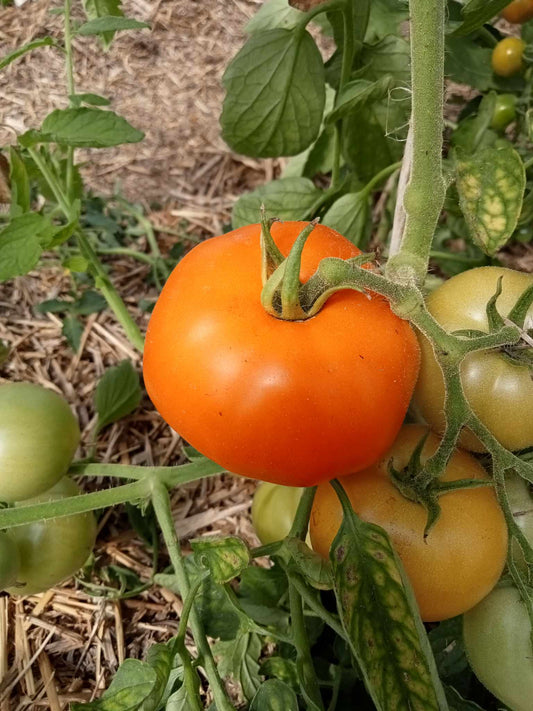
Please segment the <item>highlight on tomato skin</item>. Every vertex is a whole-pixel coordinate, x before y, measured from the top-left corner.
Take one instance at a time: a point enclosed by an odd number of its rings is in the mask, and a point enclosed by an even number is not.
[[[262,305],[260,225],[251,225],[205,241],[189,252],[171,274],[153,311],[147,333],[144,355],[144,380],[153,404],[170,426],[199,451],[233,473],[289,486],[308,486],[363,469],[381,457],[394,440],[406,413],[419,369],[419,346],[410,325],[393,314],[386,299],[346,289],[333,295],[315,317],[299,321],[284,321],[267,314]],[[318,224],[312,232],[303,249],[300,279],[306,282],[324,257],[352,258],[361,251],[334,230]],[[272,225],[272,236],[284,256],[307,223],[286,222]]]
[[[377,524],[387,531],[409,578],[424,621],[439,621],[459,615],[471,608],[487,595],[497,583],[506,563],[508,535],[505,519],[491,486],[451,491],[440,497],[441,515],[425,540],[423,535],[428,514],[422,505],[408,500],[391,481],[388,468],[390,460],[397,471],[405,466],[417,445],[428,430],[423,425],[405,425],[388,453],[378,462],[364,471],[343,479],[342,483],[356,513],[364,520]],[[329,482],[318,486],[310,519],[310,535],[313,549],[325,558],[329,556],[330,547],[342,520],[342,509],[335,492]],[[443,476],[442,481],[462,479],[489,479],[481,464],[467,452],[456,449]],[[422,452],[422,463],[437,450],[440,439],[430,432]]]

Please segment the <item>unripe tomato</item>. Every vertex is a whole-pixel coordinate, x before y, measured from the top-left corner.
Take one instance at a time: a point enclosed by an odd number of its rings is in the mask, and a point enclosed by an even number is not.
[[[523,57],[525,46],[525,41],[515,37],[507,37],[499,42],[494,49],[492,55],[492,67],[495,74],[504,77],[510,77],[519,73],[523,68]]]
[[[510,4],[505,7],[501,14],[504,19],[510,23],[517,24],[522,24],[533,18],[533,0],[513,0]]]
[[[80,437],[79,426],[66,401],[59,395],[38,385],[23,382],[0,384],[0,501],[12,503],[38,495],[53,486],[66,472],[77,448]]]
[[[93,548],[96,536],[96,522],[93,514],[89,512],[43,521],[39,521],[10,529],[10,535],[18,548],[20,559],[20,566],[15,583],[7,587],[8,593],[23,595],[40,593],[58,584],[75,574],[85,563]],[[28,505],[79,495],[80,490],[76,483],[67,477],[63,477],[51,490],[22,503]]]
[[[5,532],[0,532],[0,590],[13,584],[16,580],[17,574],[19,570],[20,563],[18,550],[12,538]]]
[[[533,546],[533,493],[530,483],[512,472],[506,475],[506,491],[513,517],[531,546]],[[527,571],[527,565],[524,556],[520,547],[516,540],[513,540],[513,557],[518,566],[526,573]]]
[[[177,266],[164,286],[150,319],[144,354],[144,380],[152,402],[167,422],[195,448],[233,473],[284,485],[305,486],[363,469],[382,455],[394,439],[406,413],[419,365],[418,346],[410,325],[393,314],[386,299],[346,289],[333,295],[315,317],[299,321],[284,321],[268,314],[262,305],[260,225],[250,225],[198,244]],[[324,257],[353,258],[361,253],[352,243],[331,229],[319,224],[312,232],[303,250],[300,278],[306,282]],[[287,254],[306,222],[274,223],[271,234],[283,254]]]
[[[389,452],[380,461],[364,471],[343,479],[342,483],[356,513],[364,520],[379,525],[387,531],[409,578],[424,621],[442,620],[461,614],[478,603],[497,583],[506,562],[508,536],[506,523],[492,487],[456,490],[440,497],[441,515],[425,540],[423,536],[428,514],[423,506],[405,498],[391,480],[388,467],[391,461],[397,471],[405,466],[427,429],[419,425],[405,425]],[[318,486],[310,521],[310,535],[313,549],[326,558],[342,519],[342,509],[335,492],[328,482]],[[455,450],[442,478],[443,482],[464,479],[489,479],[483,467],[467,452]],[[422,463],[437,450],[439,438],[431,433],[426,440],[422,454]]]
[[[258,486],[255,492],[252,505],[252,522],[257,536],[263,545],[279,541],[285,538],[291,529],[304,488],[300,487],[290,487],[264,482]]]
[[[513,451],[533,446],[533,382],[529,365],[511,361],[508,356],[498,350],[473,352],[465,357],[461,365],[461,381],[465,395],[474,412],[502,445]],[[502,276],[502,292],[496,303],[500,315],[506,317],[522,293],[533,284],[533,275],[501,267],[491,266],[472,269],[452,277],[429,295],[426,303],[428,310],[447,331],[470,330],[488,331],[486,305],[497,289],[498,279]],[[444,432],[444,381],[432,347],[424,337],[419,336],[422,358],[420,372],[414,395],[414,403],[428,424],[438,432]],[[460,445],[474,451],[484,451],[481,443],[470,431],[462,431]],[[526,321],[526,328],[530,328],[533,321],[533,306]]]
[[[533,656],[531,650],[531,626],[527,610],[516,587],[501,587],[495,589],[475,607],[463,616],[463,638],[468,659],[475,674],[490,692],[513,711],[531,711],[533,696]]]
[[[501,94],[496,97],[496,101],[494,111],[491,122],[491,128],[498,131],[503,131],[516,117],[516,97],[512,94]]]

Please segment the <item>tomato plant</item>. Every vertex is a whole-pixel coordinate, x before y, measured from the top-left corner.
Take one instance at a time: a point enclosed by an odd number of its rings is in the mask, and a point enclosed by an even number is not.
[[[533,18],[533,0],[514,0],[505,7],[501,14],[504,19],[511,23],[518,24],[522,24]]]
[[[38,521],[11,529],[10,535],[18,550],[20,563],[16,578],[16,582],[6,586],[9,593],[23,595],[43,592],[72,576],[85,563],[93,548],[96,536],[96,522],[92,513],[84,513],[43,521]],[[65,476],[49,490],[24,502],[25,505],[61,499],[78,495],[81,491],[74,481]]]
[[[19,570],[20,563],[18,550],[11,537],[7,532],[0,532],[0,590],[12,585],[16,580],[17,574]]]
[[[512,451],[533,446],[533,420],[529,415],[533,406],[533,384],[528,363],[516,361],[504,350],[488,350],[468,354],[461,365],[461,381],[468,402],[483,423],[504,446]],[[455,331],[472,329],[487,332],[488,328],[486,309],[487,303],[496,292],[499,278],[502,277],[502,292],[497,301],[497,307],[502,316],[507,316],[519,297],[533,282],[533,276],[501,267],[480,267],[459,274],[445,282],[428,296],[427,305],[429,311],[446,330]],[[442,375],[431,346],[424,337],[420,337],[422,358],[420,372],[414,395],[414,402],[427,422],[436,430],[442,432],[444,427],[444,385]],[[460,444],[474,451],[482,451],[479,441],[470,432],[463,432]]]
[[[382,526],[389,534],[412,585],[423,620],[432,621],[453,617],[471,608],[494,587],[504,567],[507,550],[507,533],[504,519],[491,487],[455,491],[440,497],[441,515],[426,539],[423,535],[428,513],[422,506],[404,497],[391,481],[388,469],[390,461],[397,470],[405,466],[419,441],[428,431],[420,425],[405,425],[392,447],[382,460],[364,471],[343,479],[342,483],[356,512],[362,519]],[[341,507],[330,484],[322,484],[318,488],[310,520],[310,535],[314,550],[326,558],[342,518]],[[441,480],[448,482],[463,478],[488,479],[487,474],[479,463],[468,453],[456,450]],[[423,448],[422,463],[437,449],[439,438],[430,433]]]
[[[254,529],[260,541],[264,545],[281,540],[287,536],[290,531],[303,491],[302,487],[289,487],[263,482],[258,487],[254,495],[251,512]]]
[[[252,225],[204,242],[193,249],[176,267],[156,303],[148,328],[144,356],[144,379],[150,398],[167,422],[199,451],[236,474],[287,485],[304,486],[362,469],[380,457],[393,441],[405,415],[418,369],[418,347],[411,327],[392,313],[386,299],[346,290],[332,296],[316,316],[303,321],[284,321],[267,314],[261,303],[261,268],[260,225]],[[350,258],[361,252],[333,230],[319,225],[314,229],[304,247],[300,277],[304,282],[312,275],[323,257]],[[305,224],[289,222],[273,224],[272,234],[281,252],[286,255]]]
[[[523,56],[525,47],[525,43],[521,39],[514,37],[506,37],[499,42],[493,50],[491,62],[494,73],[502,77],[511,77],[522,71],[523,67]]]
[[[516,97],[511,94],[501,94],[497,96],[491,123],[491,128],[498,131],[503,131],[516,117]]]
[[[53,486],[66,472],[78,445],[80,437],[79,426],[66,401],[59,395],[38,385],[27,383],[7,383],[0,386],[0,500],[10,502],[27,499],[39,494]]]
[[[533,661],[531,653],[530,624],[528,615],[519,593],[514,587],[502,586],[495,589],[475,607],[463,616],[463,634],[465,647],[469,661],[477,677],[499,700],[514,711],[529,711],[533,694]]]

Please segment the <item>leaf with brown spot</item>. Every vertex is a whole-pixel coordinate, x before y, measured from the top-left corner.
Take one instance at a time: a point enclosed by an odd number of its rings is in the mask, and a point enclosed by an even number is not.
[[[366,686],[378,711],[447,711],[448,707],[444,691],[438,676],[435,663],[413,594],[400,562],[385,531],[376,525],[362,521],[354,512],[348,499],[339,484],[335,483],[343,508],[343,522],[330,550],[339,615],[348,637],[351,649],[360,669]]]

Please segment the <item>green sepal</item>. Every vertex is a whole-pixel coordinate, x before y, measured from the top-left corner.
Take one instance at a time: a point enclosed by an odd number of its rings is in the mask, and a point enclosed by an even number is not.
[[[489,327],[489,331],[491,333],[500,329],[505,325],[504,319],[498,311],[496,303],[502,292],[502,286],[503,278],[501,275],[498,279],[497,284],[496,291],[487,303],[486,310]]]

